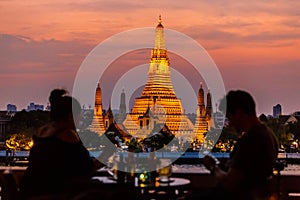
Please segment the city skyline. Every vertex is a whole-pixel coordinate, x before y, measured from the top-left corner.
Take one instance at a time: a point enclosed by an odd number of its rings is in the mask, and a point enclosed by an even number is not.
[[[196,1],[189,1],[183,5],[175,1],[157,1],[147,2],[146,6],[142,2],[120,1],[83,1],[74,2],[65,0],[61,1],[49,1],[45,0],[24,2],[10,1],[0,1],[0,20],[3,25],[0,29],[0,46],[1,58],[0,90],[2,94],[0,100],[0,110],[5,110],[8,103],[16,104],[19,110],[26,107],[30,102],[46,105],[49,92],[56,87],[63,87],[72,92],[73,83],[77,70],[87,54],[99,43],[109,37],[120,32],[136,28],[147,27],[154,27],[158,14],[162,15],[166,27],[183,33],[194,39],[206,49],[220,70],[224,81],[226,90],[235,89],[243,89],[249,91],[256,100],[258,113],[272,114],[272,107],[278,103],[282,105],[282,114],[289,114],[300,109],[300,95],[296,92],[300,85],[299,79],[300,73],[299,63],[300,58],[297,52],[300,46],[300,23],[298,10],[300,2],[294,1],[263,2],[259,1],[248,2],[244,1],[235,2],[229,1],[216,2]],[[136,58],[147,64],[149,54],[147,52]],[[123,59],[121,64],[130,65],[130,61]],[[107,108],[109,99],[104,99],[104,108]],[[178,67],[181,63],[176,63]]]

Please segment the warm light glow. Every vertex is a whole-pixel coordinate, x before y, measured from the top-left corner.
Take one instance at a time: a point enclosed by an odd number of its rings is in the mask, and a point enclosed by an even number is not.
[[[34,143],[33,142],[32,138],[28,137],[23,134],[14,134],[7,140],[6,141],[6,145],[9,149],[16,150],[30,150]]]
[[[90,128],[89,129],[94,132],[100,135],[104,134],[105,130],[103,115],[102,110],[103,110],[102,103],[102,93],[101,88],[99,83],[96,89],[95,97],[95,101],[94,112],[92,123]]]

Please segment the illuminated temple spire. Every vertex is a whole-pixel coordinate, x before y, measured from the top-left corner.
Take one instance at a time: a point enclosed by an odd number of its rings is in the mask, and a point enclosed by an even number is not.
[[[164,28],[162,24],[161,15],[159,15],[158,26],[157,24],[156,30],[155,45],[155,49],[165,49],[164,34]]]
[[[105,131],[105,129],[103,121],[103,115],[102,98],[102,93],[99,82],[96,89],[95,98],[94,114],[93,118],[92,123],[89,129],[94,132],[95,132],[100,135],[104,133]]]
[[[198,103],[197,107],[196,120],[194,128],[195,138],[199,140],[198,141],[202,142],[204,138],[205,133],[208,131],[207,114],[204,101],[204,91],[202,87],[202,81],[200,84],[200,88],[198,92]],[[211,99],[210,101],[210,106],[211,104]],[[209,97],[210,99],[210,96]]]
[[[202,85],[202,81],[200,84],[200,88],[198,92],[198,100],[197,115],[199,115],[201,117],[205,117],[205,111],[206,113],[205,108],[204,95],[204,91]]]
[[[173,97],[177,98],[176,97],[171,80],[170,73],[170,63],[168,55],[168,51],[165,48],[164,32],[164,28],[162,24],[161,25],[162,20],[160,15],[159,19],[158,24],[155,31],[155,47],[151,51],[150,64],[148,72],[148,79],[142,95],[143,96],[160,96],[158,93],[163,94],[167,93]]]
[[[212,129],[211,128],[211,127],[215,127],[214,118],[212,116],[213,111],[212,107],[212,103],[210,89],[207,94],[207,98],[206,113],[206,120],[208,124],[208,130]]]
[[[210,90],[209,89],[207,95],[207,99],[206,114],[207,116],[210,120],[212,113],[212,104]]]
[[[147,122],[145,127],[153,127],[152,123],[161,123],[166,124],[170,131],[177,136],[183,136],[183,134],[191,135],[193,128],[193,124],[184,113],[184,110],[181,103],[181,100],[177,98],[171,81],[170,68],[170,62],[167,49],[165,48],[164,29],[162,22],[161,16],[159,16],[158,24],[155,30],[155,40],[154,47],[151,51],[147,82],[140,97],[135,99],[135,103],[133,107],[123,123],[129,133],[137,137],[146,137],[151,130],[144,128],[143,122],[141,117],[147,112],[151,112],[156,116],[150,120],[149,125]]]

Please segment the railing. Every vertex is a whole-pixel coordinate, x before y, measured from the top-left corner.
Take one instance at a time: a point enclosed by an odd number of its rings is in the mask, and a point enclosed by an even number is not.
[[[204,155],[198,152],[163,152],[157,151],[155,154],[158,159],[163,158],[167,158],[171,159],[176,160],[176,164],[200,164],[202,163],[202,159]],[[29,151],[11,151],[9,152],[5,150],[1,150],[0,153],[0,163],[2,163],[6,165],[25,165],[28,163]],[[279,152],[278,157],[280,160],[284,160],[289,164],[300,164],[300,153],[280,153]],[[229,158],[229,153],[211,153],[213,156],[221,160],[223,159],[225,160]],[[149,153],[145,153],[141,152],[142,153],[138,153],[134,154],[135,158],[141,159],[145,159],[149,157]],[[95,157],[97,158],[101,153],[101,151],[90,151],[91,156]],[[122,153],[125,158],[128,156],[128,152],[120,152],[118,153]]]

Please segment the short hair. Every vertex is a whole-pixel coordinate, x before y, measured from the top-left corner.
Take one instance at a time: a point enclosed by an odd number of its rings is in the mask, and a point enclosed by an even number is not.
[[[49,99],[51,107],[50,114],[51,119],[55,121],[58,120],[67,118],[70,114],[77,115],[79,115],[81,111],[81,107],[79,102],[74,98],[70,96],[67,95],[68,92],[66,90],[60,89],[55,89],[51,91],[51,93]]]
[[[239,109],[246,114],[250,116],[255,116],[256,114],[256,108],[255,102],[253,98],[248,92],[240,90],[235,90],[237,91],[229,91],[226,96],[226,98],[223,98],[221,101],[219,110],[224,111],[225,104],[226,106],[227,113],[234,113]]]

